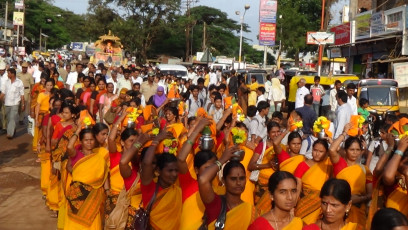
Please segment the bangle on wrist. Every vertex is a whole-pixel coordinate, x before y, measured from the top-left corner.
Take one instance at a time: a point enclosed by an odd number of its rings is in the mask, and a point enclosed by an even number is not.
[[[191,140],[187,139],[186,142],[192,145],[194,144]]]
[[[137,149],[141,149],[139,148],[143,145],[141,143],[137,142],[132,145]]]
[[[219,170],[217,171],[220,171],[222,167],[222,163],[218,160],[214,162],[216,163],[215,164],[218,166]]]
[[[397,149],[394,153],[401,156],[401,158],[404,154],[401,150]]]
[[[72,136],[72,137],[75,136],[78,138],[78,134],[74,133]]]

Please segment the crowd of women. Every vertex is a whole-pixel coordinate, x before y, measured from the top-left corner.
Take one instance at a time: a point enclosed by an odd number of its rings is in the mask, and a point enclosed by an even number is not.
[[[312,158],[307,158],[299,153],[305,136],[291,127],[300,121],[295,113],[291,114],[285,126],[279,115],[266,122],[267,138],[250,138],[249,127],[245,124],[246,114],[238,104],[220,95],[225,93],[225,87],[211,87],[210,101],[221,100],[215,108],[222,107],[221,116],[214,119],[214,113],[207,113],[208,108],[199,107],[193,115],[187,115],[185,106],[190,90],[193,96],[197,86],[191,86],[180,100],[158,100],[160,106],[149,100],[142,103],[140,95],[120,91],[117,97],[113,92],[113,83],[106,83],[105,79],[86,78],[75,94],[69,89],[56,86],[55,78],[42,73],[41,81],[34,86],[31,106],[37,123],[33,140],[33,150],[38,154],[41,165],[41,189],[52,216],[58,218],[58,229],[256,229],[344,229],[392,229],[399,226],[408,226],[408,201],[407,197],[408,159],[405,153],[408,147],[408,137],[404,130],[408,120],[403,115],[387,129],[381,129],[381,140],[387,145],[372,171],[360,162],[361,157],[367,154],[367,146],[358,135],[350,135],[353,124],[347,124],[339,137],[333,140],[329,136],[320,138],[310,143]],[[258,113],[267,115],[269,110],[259,103]],[[172,82],[171,75],[167,86],[171,89]],[[395,141],[395,131],[402,136]],[[246,82],[239,76],[239,82]],[[103,115],[97,114],[105,109]]]

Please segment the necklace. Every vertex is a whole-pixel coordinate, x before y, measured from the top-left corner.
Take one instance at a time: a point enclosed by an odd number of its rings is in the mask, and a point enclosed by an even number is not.
[[[271,212],[275,225],[276,229],[277,230],[279,230],[277,222],[278,222],[276,219],[275,215],[274,214],[272,209]],[[288,220],[285,221],[286,222],[290,223],[290,221],[291,221],[293,217],[292,218],[292,214],[291,213],[288,219]],[[280,221],[280,222],[284,222],[284,221]]]

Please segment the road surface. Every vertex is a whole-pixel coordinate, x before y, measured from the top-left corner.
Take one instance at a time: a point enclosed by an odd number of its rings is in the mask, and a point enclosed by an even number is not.
[[[40,163],[36,162],[37,156],[33,153],[31,145],[32,137],[26,133],[26,127],[18,125],[16,136],[13,140],[8,140],[5,135],[0,135],[0,230],[23,230],[27,229],[38,230],[55,230],[57,227],[57,219],[51,217],[51,213],[46,206],[41,194],[40,183]]]

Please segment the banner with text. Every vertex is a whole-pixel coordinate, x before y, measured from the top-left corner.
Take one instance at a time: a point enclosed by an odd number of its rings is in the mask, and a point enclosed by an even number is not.
[[[276,24],[272,23],[260,23],[259,40],[259,45],[268,46],[273,46],[275,45],[276,29]]]
[[[276,23],[277,5],[277,0],[260,0],[259,19],[260,22],[275,23]]]
[[[24,13],[22,12],[14,12],[13,15],[13,25],[19,26],[23,26],[24,24]]]

